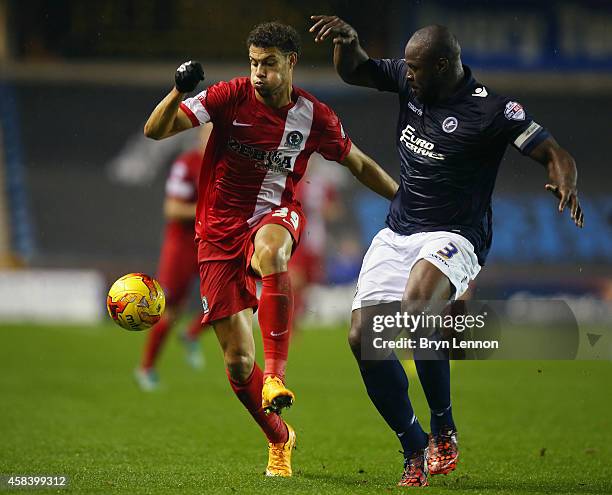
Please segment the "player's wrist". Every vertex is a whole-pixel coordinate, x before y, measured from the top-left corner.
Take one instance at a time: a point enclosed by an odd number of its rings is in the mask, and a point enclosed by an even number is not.
[[[175,86],[172,87],[171,92],[172,96],[182,99],[187,93],[188,92],[182,92]]]
[[[352,52],[357,51],[360,46],[360,42],[357,34],[355,33],[354,35],[350,35],[345,37],[343,42],[337,43],[343,50]]]

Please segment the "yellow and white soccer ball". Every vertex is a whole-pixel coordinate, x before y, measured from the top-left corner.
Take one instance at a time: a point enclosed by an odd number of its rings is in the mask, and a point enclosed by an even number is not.
[[[107,309],[110,316],[118,325],[127,330],[134,331],[140,331],[149,328],[159,321],[165,308],[165,296],[159,283],[154,279],[143,273],[130,273],[120,278],[110,287],[107,298]]]

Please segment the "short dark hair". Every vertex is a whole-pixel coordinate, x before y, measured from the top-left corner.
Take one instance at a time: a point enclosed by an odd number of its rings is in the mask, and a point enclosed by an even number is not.
[[[246,41],[247,47],[253,46],[263,48],[277,48],[284,53],[289,53],[294,52],[299,55],[301,47],[300,37],[297,31],[291,26],[283,24],[279,22],[274,21],[259,24],[254,27],[249,34]]]

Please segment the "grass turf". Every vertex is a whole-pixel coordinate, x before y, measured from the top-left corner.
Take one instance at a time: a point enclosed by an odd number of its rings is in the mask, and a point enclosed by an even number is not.
[[[402,491],[394,486],[402,470],[399,444],[369,402],[347,346],[344,329],[303,332],[292,345],[288,381],[298,396],[295,407],[284,415],[298,431],[298,449],[294,456],[293,479],[268,479],[263,476],[268,451],[262,435],[229,389],[214,335],[208,334],[203,338],[208,367],[200,374],[187,368],[176,339],[171,339],[159,367],[164,389],[151,395],[140,392],[130,377],[146,335],[126,332],[110,324],[91,328],[27,326],[0,326],[0,474],[66,474],[71,478],[69,487],[57,493],[185,494],[190,493],[390,493]],[[478,494],[517,493],[567,494],[612,493],[612,423],[611,364],[607,362],[465,362],[453,364],[453,395],[455,416],[460,429],[461,458],[456,473],[432,478],[428,493]],[[427,423],[427,408],[418,380],[411,376],[411,396],[421,418]]]

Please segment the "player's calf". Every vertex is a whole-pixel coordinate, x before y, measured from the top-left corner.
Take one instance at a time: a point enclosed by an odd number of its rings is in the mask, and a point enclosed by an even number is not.
[[[254,359],[254,355],[248,352],[226,352],[224,355],[225,364],[229,378],[236,383],[243,383],[250,377],[255,363]]]

